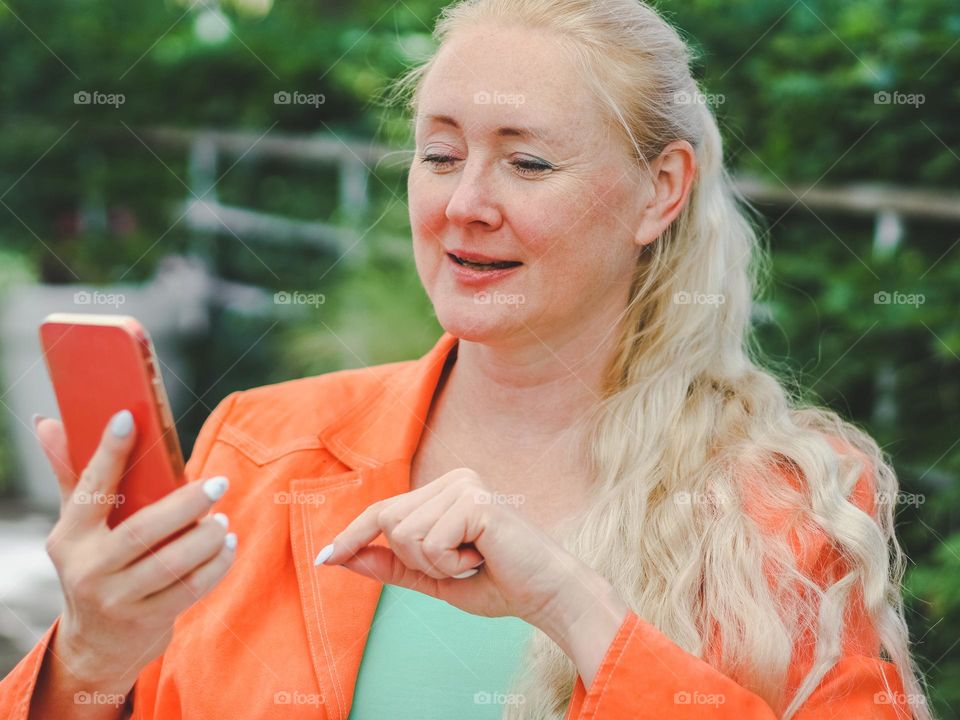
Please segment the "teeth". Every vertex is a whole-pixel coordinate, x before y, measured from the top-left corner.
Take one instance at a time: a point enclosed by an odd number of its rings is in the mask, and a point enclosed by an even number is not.
[[[500,261],[488,263],[480,263],[466,260],[455,255],[450,254],[458,264],[475,269],[484,270],[507,268],[522,264],[516,261]]]

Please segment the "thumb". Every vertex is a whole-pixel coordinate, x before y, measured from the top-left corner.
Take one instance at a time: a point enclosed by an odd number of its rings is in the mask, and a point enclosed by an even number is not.
[[[69,455],[67,440],[61,421],[34,414],[34,423],[35,431],[41,447],[57,479],[60,495],[61,515],[75,487],[77,479],[72,467]]]

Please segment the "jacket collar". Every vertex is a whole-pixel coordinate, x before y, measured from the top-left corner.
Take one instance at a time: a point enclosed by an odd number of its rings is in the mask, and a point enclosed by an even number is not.
[[[358,404],[321,430],[318,435],[326,450],[351,469],[339,474],[290,479],[290,496],[300,500],[290,504],[289,516],[291,548],[301,607],[314,672],[324,700],[324,720],[348,720],[358,672],[383,584],[340,567],[314,568],[313,559],[319,550],[370,504],[410,490],[410,465],[425,426],[426,418],[446,360],[458,339],[446,332],[426,355],[415,361],[368,368],[359,372],[370,374],[367,392],[361,395]],[[382,535],[373,541],[374,545],[389,546]]]
[[[352,408],[320,431],[319,438],[327,450],[352,469],[370,468],[396,461],[410,463],[421,438],[434,394],[445,364],[452,350],[456,349],[458,338],[445,331],[432,348],[418,360],[398,364],[393,372],[385,374],[377,368],[368,368],[361,371],[372,374],[370,391]]]

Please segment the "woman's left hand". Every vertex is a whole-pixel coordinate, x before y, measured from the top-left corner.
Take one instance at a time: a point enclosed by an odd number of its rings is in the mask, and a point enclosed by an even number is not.
[[[515,616],[541,628],[553,625],[570,613],[573,598],[580,603],[597,592],[599,575],[508,504],[502,503],[472,469],[459,468],[420,488],[372,504],[332,540],[332,554],[322,561],[330,545],[317,558],[326,565],[339,565],[381,582],[415,590],[445,601],[471,614],[490,617]],[[382,531],[390,546],[369,545]],[[479,572],[461,580],[454,577],[480,565]]]

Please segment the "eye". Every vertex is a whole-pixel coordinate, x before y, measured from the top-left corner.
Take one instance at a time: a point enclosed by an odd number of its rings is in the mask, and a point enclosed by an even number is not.
[[[447,155],[432,153],[419,156],[420,161],[431,166],[436,170],[443,170],[450,169],[457,158]]]
[[[548,171],[554,169],[550,163],[538,159],[526,158],[519,158],[511,162],[521,176],[534,176],[543,174]]]

